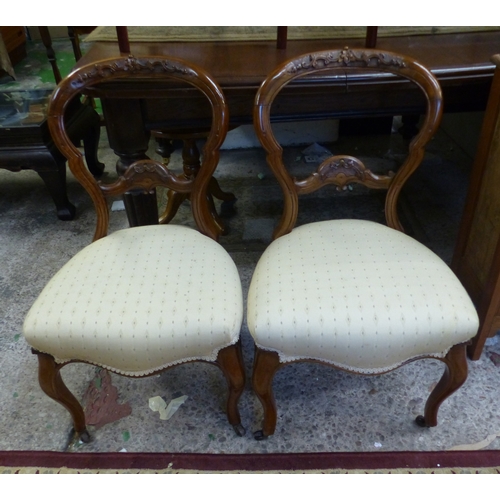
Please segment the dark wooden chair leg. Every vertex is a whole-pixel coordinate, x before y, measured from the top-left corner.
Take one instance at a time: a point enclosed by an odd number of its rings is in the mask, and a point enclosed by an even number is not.
[[[453,346],[443,360],[446,365],[444,373],[439,382],[429,396],[425,408],[424,416],[421,415],[416,418],[416,423],[422,427],[432,427],[437,425],[437,416],[438,410],[442,402],[463,385],[467,378],[468,372],[468,368],[466,356],[466,343]]]
[[[405,140],[410,140],[419,133],[418,124],[420,119],[420,115],[402,115],[402,126],[399,130],[399,132]]]
[[[201,165],[200,160],[200,154],[196,144],[196,139],[194,138],[183,140],[182,158],[183,160],[183,176],[188,179],[193,178],[197,175]],[[173,219],[182,203],[187,199],[189,199],[189,194],[177,193],[170,191],[167,193],[168,199],[166,208],[160,219],[161,224],[169,223]],[[174,150],[173,146],[169,147],[164,138],[161,145],[163,153],[170,155]],[[158,152],[158,147],[156,151]]]
[[[213,197],[222,201],[229,202],[234,202],[237,200],[236,196],[232,193],[223,191],[220,186],[219,183],[215,177],[212,177],[210,181],[208,190]]]
[[[216,363],[224,374],[228,384],[228,397],[226,407],[226,411],[229,422],[233,427],[238,436],[243,436],[246,432],[245,428],[241,425],[241,420],[238,408],[238,402],[243,392],[245,384],[245,374],[241,344],[241,340],[235,344],[227,347],[219,351]]]
[[[157,145],[154,151],[161,156],[165,165],[169,165],[171,156],[175,149],[174,145],[172,140],[156,135],[154,130],[152,134],[155,138]]]
[[[207,200],[208,206],[212,215],[212,217],[218,230],[219,235],[227,235],[229,232],[229,228],[225,226],[218,214],[215,205],[213,197],[211,193],[207,193]]]
[[[100,162],[98,158],[98,151],[100,135],[100,119],[98,114],[92,109],[92,113],[94,116],[86,134],[83,138],[83,141],[85,157],[89,171],[96,177],[100,177],[103,173],[105,169],[104,163]]]
[[[163,214],[160,216],[159,221],[160,224],[168,224],[173,218],[181,205],[189,197],[184,193],[180,193],[169,191],[167,194],[167,202],[166,207]]]
[[[63,365],[58,364],[51,355],[35,351],[32,351],[38,356],[39,366],[39,382],[42,390],[51,398],[66,408],[72,417],[74,430],[75,432],[83,442],[90,442],[90,436],[86,428],[85,417],[83,409],[78,401],[65,385],[60,374],[60,370]]]
[[[154,225],[159,223],[158,207],[157,204],[156,189],[155,189],[148,193],[144,193],[135,191],[128,192],[123,195],[123,199],[130,226],[133,227],[147,225]]]
[[[162,214],[159,219],[159,224],[167,224],[173,219],[182,203],[187,199],[189,199],[189,193],[181,193],[170,190],[167,193],[167,203],[165,208]],[[182,173],[181,175],[185,177]]]
[[[38,27],[41,39],[46,49],[47,56],[52,68],[56,84],[58,84],[62,79],[59,69],[57,65],[57,61],[54,50],[52,46],[52,42],[50,33],[47,26]]]
[[[42,169],[37,169],[37,173],[41,177],[51,196],[55,204],[58,218],[65,221],[71,220],[74,218],[76,210],[75,206],[70,202],[67,196],[66,181],[66,163],[55,163],[52,168]]]
[[[167,204],[162,214],[159,218],[159,224],[167,224],[171,222],[183,202],[190,199],[189,194],[175,192],[171,190],[167,192]],[[229,230],[225,227],[217,213],[212,195],[208,194],[207,197],[207,202],[218,230],[219,234],[226,235]]]
[[[78,61],[82,56],[79,37],[75,30],[73,26],[68,26],[68,35],[71,42],[74,54],[75,60],[76,61]]]
[[[264,414],[262,429],[255,432],[254,436],[256,440],[262,440],[273,434],[275,431],[277,419],[277,410],[272,388],[273,377],[280,366],[279,356],[276,352],[263,350],[256,346],[252,378],[252,385],[255,393],[263,406]]]

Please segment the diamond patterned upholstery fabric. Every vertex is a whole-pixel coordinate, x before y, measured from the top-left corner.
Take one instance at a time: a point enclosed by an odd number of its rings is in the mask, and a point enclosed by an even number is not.
[[[49,282],[28,313],[24,325],[24,335],[31,346],[42,352],[50,353],[60,363],[72,360],[88,361],[127,375],[140,376],[189,360],[215,361],[219,350],[237,342],[242,322],[243,306],[241,282],[235,264],[220,244],[193,229],[172,225],[136,227],[118,231],[89,245],[72,258]],[[170,260],[177,262],[175,266],[169,265]]]
[[[299,227],[274,241],[260,259],[251,282],[248,299],[248,326],[257,345],[263,349],[279,352],[281,362],[303,359],[317,359],[351,371],[363,373],[376,373],[390,370],[410,359],[423,355],[443,357],[451,346],[467,341],[478,331],[478,318],[475,308],[459,281],[445,262],[423,245],[403,233],[374,222],[358,220],[335,220],[314,223]]]

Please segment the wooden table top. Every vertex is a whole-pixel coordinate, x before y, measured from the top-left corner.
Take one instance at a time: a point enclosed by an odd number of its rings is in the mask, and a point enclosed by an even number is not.
[[[358,39],[349,40],[305,40],[299,41],[289,40],[286,49],[277,49],[275,41],[249,42],[161,42],[156,43],[142,42],[131,42],[131,53],[137,57],[151,55],[167,55],[186,59],[205,68],[219,83],[223,88],[240,87],[258,87],[265,77],[279,64],[286,60],[306,53],[320,50],[337,49],[347,46],[353,48],[362,46],[364,40]],[[471,33],[378,38],[377,49],[402,53],[416,59],[433,71],[442,83],[450,80],[457,81],[470,78],[492,78],[494,67],[490,57],[500,52],[500,31]],[[116,42],[95,42],[84,56],[77,62],[76,68],[99,60],[121,56]]]

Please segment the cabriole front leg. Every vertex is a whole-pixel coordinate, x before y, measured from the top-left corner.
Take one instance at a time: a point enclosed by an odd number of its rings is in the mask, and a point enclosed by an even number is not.
[[[280,365],[279,356],[276,352],[263,350],[256,346],[252,380],[253,389],[263,407],[264,415],[262,429],[253,433],[256,440],[262,440],[275,433],[277,418],[277,410],[272,387],[273,378]]]
[[[51,355],[32,350],[38,356],[39,368],[39,381],[41,389],[51,398],[66,408],[72,417],[74,430],[81,440],[86,443],[90,442],[90,436],[87,430],[83,408],[73,394],[69,390],[64,383],[60,374],[60,369],[64,366],[57,363]]]
[[[440,406],[446,399],[463,385],[467,378],[468,372],[468,368],[466,356],[466,344],[459,344],[452,347],[447,354],[442,360],[446,365],[444,373],[442,377],[428,398],[425,408],[424,416],[420,415],[416,418],[416,423],[422,427],[432,427],[437,425],[437,414]]]
[[[244,389],[245,383],[245,375],[241,344],[240,340],[235,344],[224,348],[219,351],[216,363],[224,374],[228,385],[228,395],[226,407],[227,418],[229,422],[233,427],[238,436],[243,436],[246,432],[245,428],[241,425],[241,420],[238,408],[238,403]]]
[[[66,167],[65,163],[58,163],[54,162],[53,166],[49,169],[37,169],[37,173],[41,177],[51,196],[56,206],[57,215],[60,220],[66,221],[73,220],[76,210],[75,206],[70,202],[67,196],[66,177]]]

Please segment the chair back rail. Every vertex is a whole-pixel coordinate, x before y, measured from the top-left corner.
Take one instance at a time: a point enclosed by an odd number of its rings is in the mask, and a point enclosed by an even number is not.
[[[298,194],[310,193],[328,184],[333,184],[340,187],[352,182],[360,183],[368,187],[388,190],[385,205],[387,224],[392,228],[404,231],[397,214],[397,203],[400,191],[406,181],[422,161],[426,145],[439,127],[443,109],[441,89],[439,83],[429,70],[410,57],[374,49],[352,49],[346,48],[341,50],[323,51],[308,54],[287,61],[275,69],[261,86],[255,98],[254,113],[254,122],[256,133],[267,154],[267,162],[277,178],[285,196],[284,207],[281,219],[273,235],[274,239],[291,231],[295,225],[298,213]],[[361,71],[373,73],[375,78],[381,73],[390,73],[407,79],[420,87],[426,98],[426,114],[419,132],[410,143],[408,156],[396,174],[376,175],[366,168],[360,160],[351,156],[334,156],[324,161],[312,175],[302,180],[295,179],[288,173],[283,162],[282,149],[273,133],[271,123],[271,110],[274,99],[285,86],[298,79],[303,79],[312,74],[331,72],[347,74]]]
[[[94,203],[97,215],[97,220],[94,241],[106,235],[109,221],[109,209],[105,196],[120,194],[131,189],[150,190],[157,186],[163,186],[181,192],[189,192],[194,219],[200,231],[214,239],[218,238],[218,230],[214,223],[207,205],[207,188],[219,159],[219,149],[227,134],[229,115],[225,97],[220,87],[204,69],[180,59],[160,56],[141,58],[130,56],[109,59],[87,65],[75,70],[58,85],[51,98],[48,111],[48,125],[55,144],[67,159],[69,167],[74,175],[90,195]],[[118,79],[129,80],[134,79],[176,81],[194,86],[204,94],[210,103],[212,111],[212,122],[211,129],[204,147],[202,165],[198,174],[194,180],[185,180],[178,178],[165,165],[155,161],[141,160],[130,165],[126,174],[113,185],[107,185],[97,182],[85,166],[82,154],[69,138],[65,130],[64,113],[70,101],[79,94],[84,94],[88,88]]]

